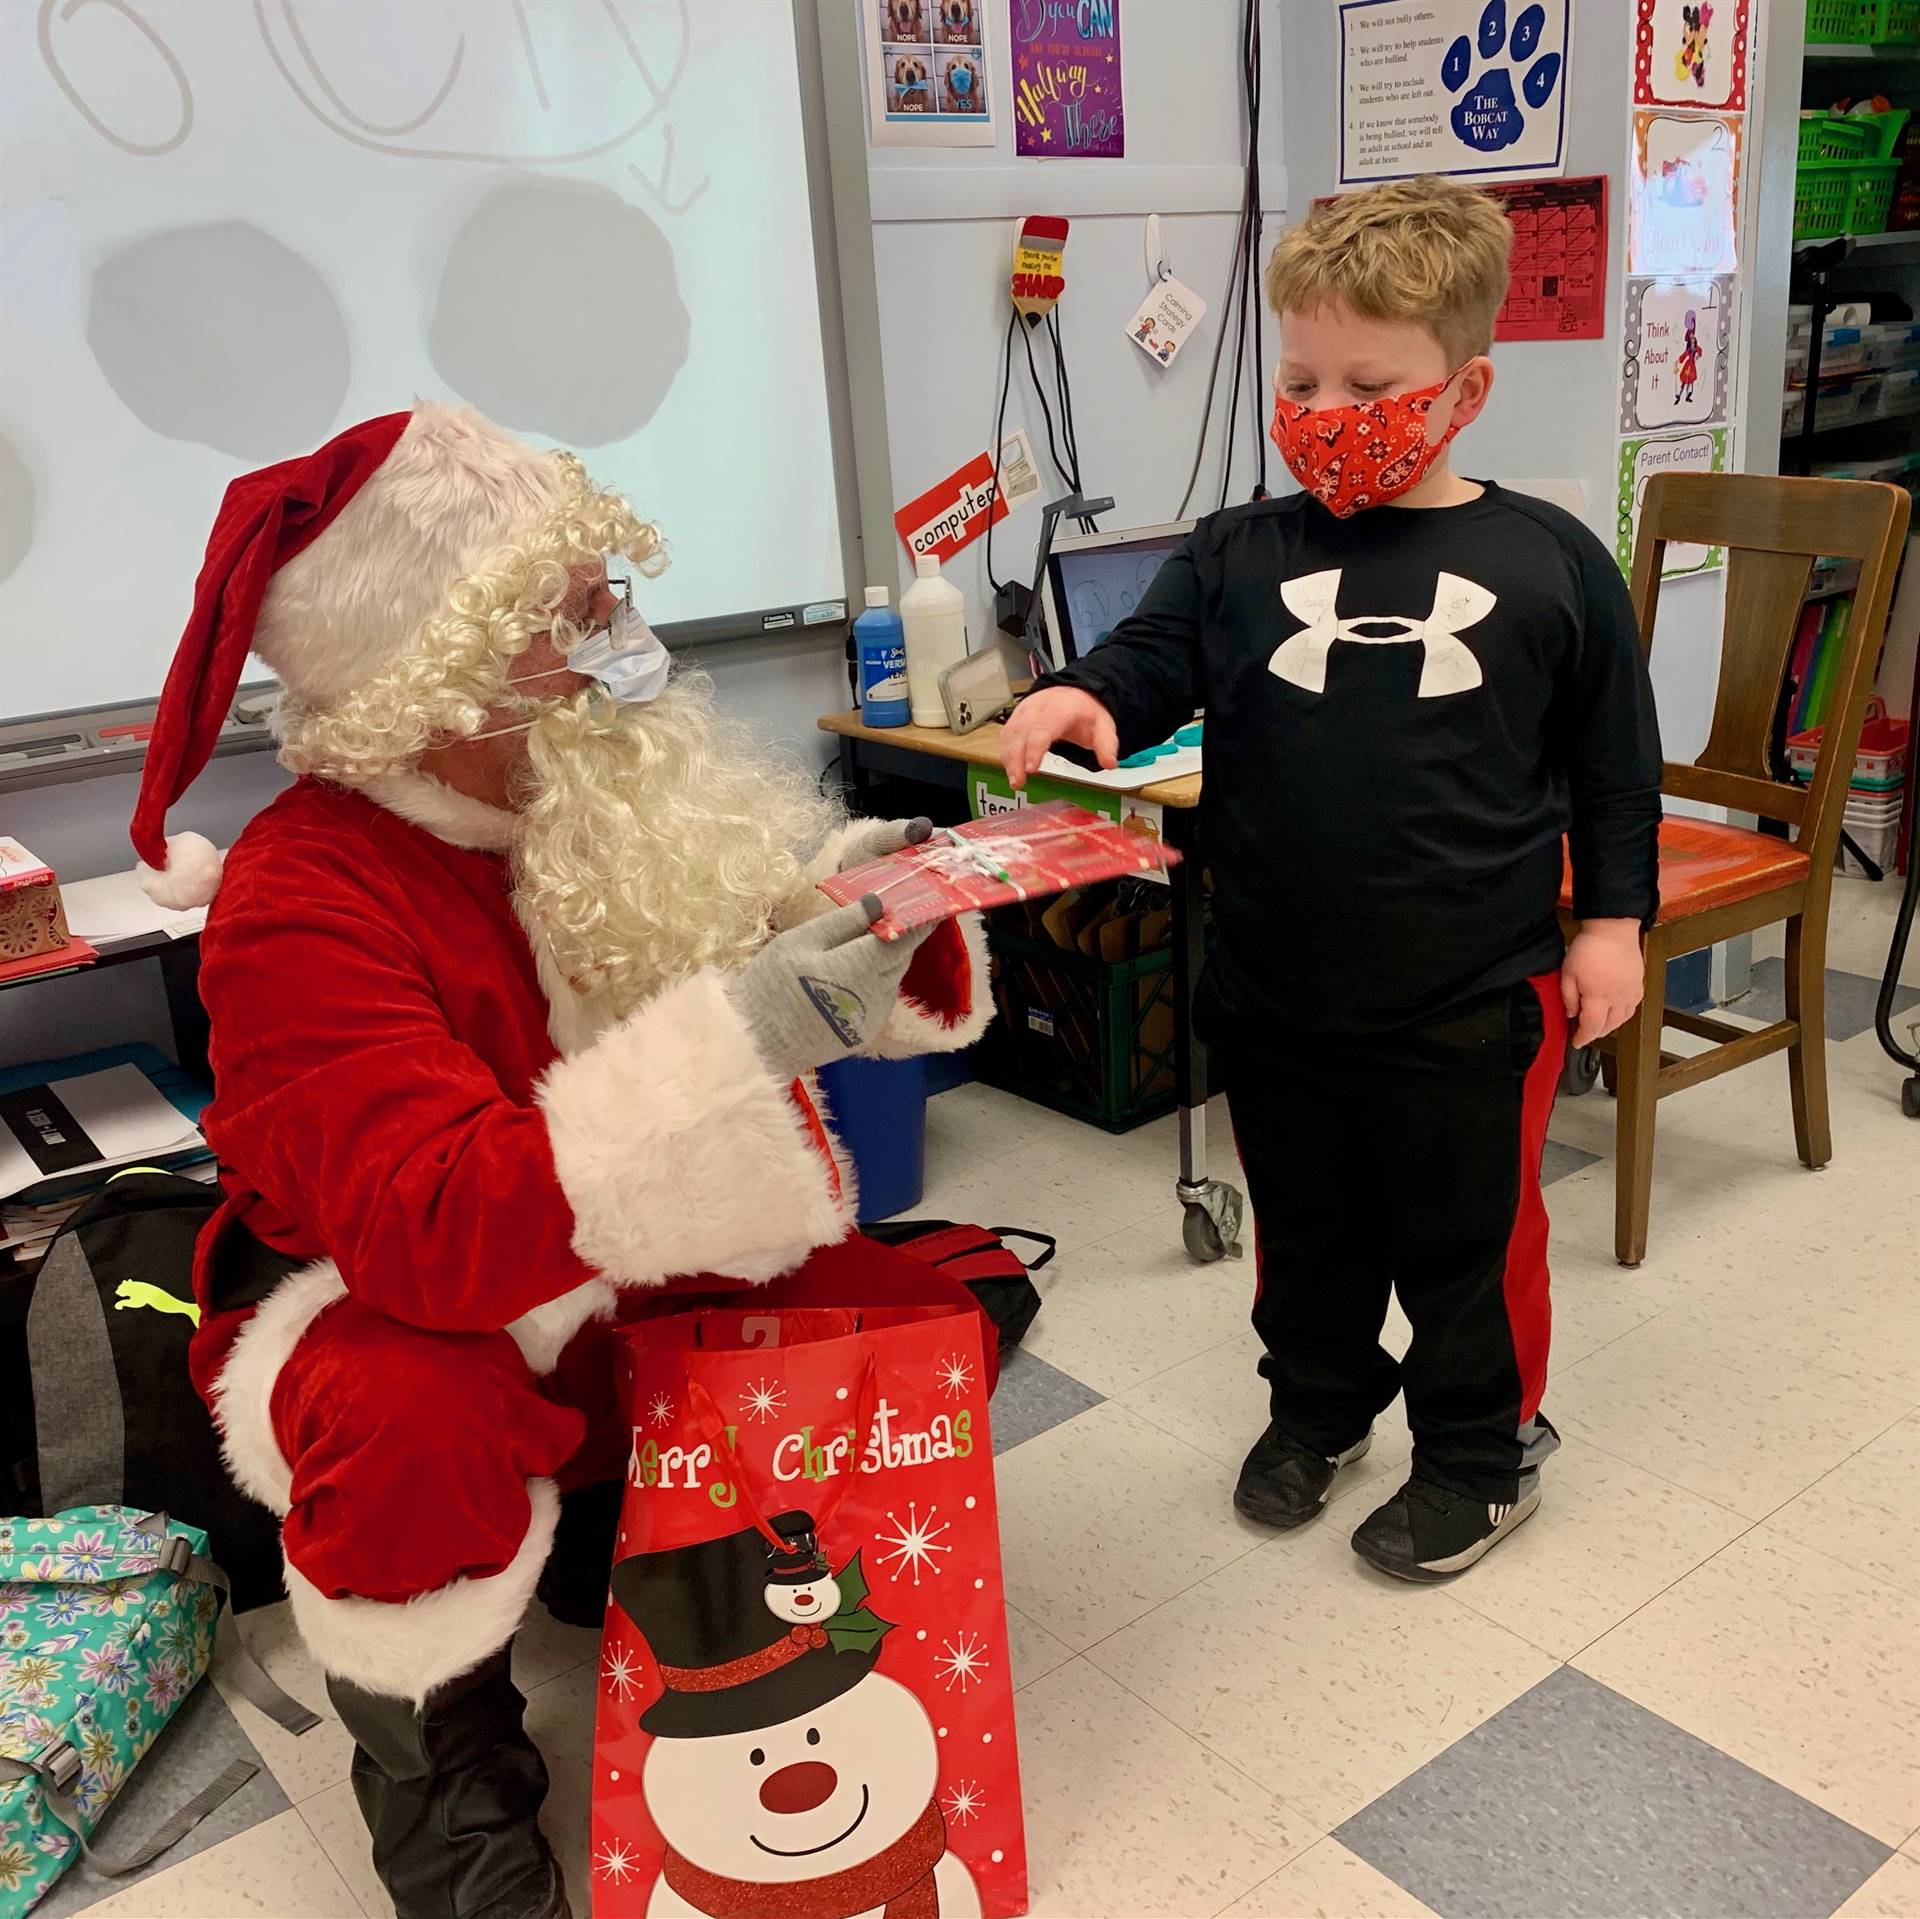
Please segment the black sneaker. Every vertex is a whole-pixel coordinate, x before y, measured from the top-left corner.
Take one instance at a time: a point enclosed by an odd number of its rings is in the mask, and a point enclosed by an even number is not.
[[[1466,1570],[1534,1513],[1541,1501],[1538,1479],[1515,1503],[1493,1503],[1458,1493],[1415,1477],[1357,1527],[1351,1538],[1353,1550],[1381,1571],[1411,1581],[1440,1584]]]
[[[1246,1519],[1279,1530],[1292,1530],[1320,1515],[1339,1469],[1365,1456],[1372,1443],[1371,1430],[1354,1446],[1333,1457],[1323,1456],[1270,1424],[1244,1461],[1234,1495],[1235,1509]]]

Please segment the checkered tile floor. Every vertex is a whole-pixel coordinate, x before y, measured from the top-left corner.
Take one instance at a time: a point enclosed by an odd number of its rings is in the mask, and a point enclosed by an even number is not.
[[[1244,1919],[1638,1919],[1916,1919],[1920,1890],[1920,1136],[1867,1024],[1892,900],[1858,882],[1839,888],[1829,993],[1836,1161],[1816,1178],[1796,1164],[1783,1064],[1747,1068],[1661,1107],[1651,1257],[1633,1274],[1611,1261],[1612,1105],[1599,1094],[1561,1105],[1551,1129],[1557,1326],[1550,1409],[1566,1436],[1539,1517],[1459,1583],[1427,1590],[1374,1578],[1347,1548],[1346,1533],[1399,1481],[1408,1436],[1394,1416],[1317,1527],[1282,1539],[1241,1524],[1228,1503],[1233,1471],[1265,1416],[1246,1319],[1249,1265],[1194,1269],[1180,1252],[1170,1123],[1116,1141],[973,1087],[934,1102],[925,1214],[1027,1223],[1061,1235],[1043,1310],[994,1412],[1036,1913],[1067,1919],[1153,1914]],[[97,1915],[386,1915],[346,1782],[348,1743],[335,1723],[288,1742],[241,1701],[206,1694],[195,1739],[210,1756],[250,1741],[268,1764],[245,1828],[195,1836],[200,1849],[87,1909]],[[594,1638],[535,1617],[517,1647],[534,1726],[554,1767],[549,1822],[587,1911],[584,1846]],[[275,1611],[251,1616],[282,1682],[319,1704],[320,1680]],[[1763,962],[1741,1015],[1769,1018],[1779,969]],[[78,1911],[100,1886],[77,1877],[52,1910]]]

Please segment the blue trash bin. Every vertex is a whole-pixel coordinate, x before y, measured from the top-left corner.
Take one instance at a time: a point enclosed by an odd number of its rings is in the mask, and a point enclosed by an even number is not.
[[[918,1205],[924,1192],[927,1088],[926,1061],[920,1057],[901,1061],[849,1058],[822,1068],[818,1076],[837,1133],[853,1162],[859,1185],[858,1218],[862,1223],[896,1216]]]

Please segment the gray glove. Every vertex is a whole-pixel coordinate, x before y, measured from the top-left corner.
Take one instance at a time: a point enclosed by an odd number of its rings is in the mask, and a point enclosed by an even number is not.
[[[849,830],[839,849],[835,871],[842,872],[929,841],[933,831],[931,820],[923,816],[906,821],[878,820],[858,823]]]
[[[761,949],[732,982],[728,991],[763,1060],[777,1077],[788,1080],[872,1045],[890,1016],[912,957],[932,929],[926,928],[885,943],[867,930],[883,910],[881,900],[873,895],[778,935]]]

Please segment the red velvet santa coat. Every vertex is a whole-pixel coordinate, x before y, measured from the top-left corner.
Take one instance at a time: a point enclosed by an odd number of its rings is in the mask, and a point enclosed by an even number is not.
[[[764,1282],[852,1230],[853,1196],[807,1086],[783,1087],[764,1069],[718,975],[685,980],[594,1038],[580,1029],[579,1003],[562,984],[552,999],[511,903],[501,815],[416,778],[386,787],[384,802],[305,779],[265,809],[234,845],[202,941],[201,991],[211,1019],[216,1098],[203,1123],[221,1163],[226,1202],[201,1240],[193,1377],[221,1420],[240,1484],[284,1513],[288,1476],[268,1418],[273,1380],[306,1326],[343,1291],[399,1321],[434,1331],[511,1331],[537,1373],[549,1370],[572,1332],[624,1287],[657,1288],[685,1275]],[[977,928],[954,928],[921,950],[879,1051],[895,1056],[970,1044],[991,1013]],[[301,1265],[259,1302],[235,1309],[221,1299],[213,1249],[229,1220]]]

